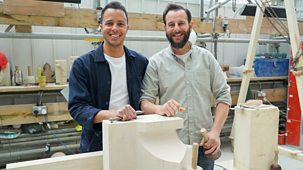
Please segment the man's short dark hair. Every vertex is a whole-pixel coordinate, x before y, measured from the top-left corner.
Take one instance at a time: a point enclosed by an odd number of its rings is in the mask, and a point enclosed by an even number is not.
[[[173,4],[168,4],[166,8],[163,13],[163,21],[166,26],[166,16],[169,11],[176,11],[181,10],[185,11],[185,12],[187,15],[187,19],[190,24],[192,17],[190,11],[186,8],[182,7],[181,5]]]
[[[109,3],[102,9],[101,14],[99,21],[101,23],[102,23],[104,14],[106,10],[112,8],[110,9],[122,10],[125,14],[127,22],[128,24],[128,14],[125,8],[121,3],[116,1],[113,1]]]

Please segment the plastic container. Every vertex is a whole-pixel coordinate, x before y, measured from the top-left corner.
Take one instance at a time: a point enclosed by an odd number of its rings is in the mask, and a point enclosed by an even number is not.
[[[260,58],[256,58],[254,62],[254,67],[255,73],[257,77],[266,77],[283,76],[288,76],[289,68],[289,59],[276,59]]]

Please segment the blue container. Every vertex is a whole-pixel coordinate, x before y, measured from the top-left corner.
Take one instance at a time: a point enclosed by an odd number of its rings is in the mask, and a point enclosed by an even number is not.
[[[266,77],[283,76],[288,76],[289,68],[289,59],[274,59],[260,58],[256,58],[254,62],[254,67],[255,73],[257,77]]]

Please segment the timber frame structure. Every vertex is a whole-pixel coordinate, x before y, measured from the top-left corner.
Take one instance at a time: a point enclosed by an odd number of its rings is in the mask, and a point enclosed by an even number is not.
[[[3,3],[0,3],[0,24],[4,24],[21,27],[42,26],[70,27],[89,28],[98,28],[97,15],[97,11],[92,9],[64,8],[64,16],[59,17],[57,16],[23,15],[10,14],[6,14],[4,9],[5,7]],[[161,15],[150,14],[134,13],[129,13],[129,29],[132,30],[159,31],[163,31],[163,24]],[[235,34],[251,34],[254,18],[255,17],[247,17],[244,19],[223,19],[229,22],[228,29],[230,33]],[[225,33],[221,26],[223,18],[216,18],[215,23],[215,30],[213,30],[213,23],[201,22],[201,18],[193,17],[194,26],[194,30],[199,33]],[[270,22],[266,20],[262,24],[261,30],[260,34],[280,35],[273,27]],[[302,35],[303,33],[303,23],[299,23],[299,30]],[[278,24],[274,25],[279,28]],[[282,22],[286,24],[286,20]]]

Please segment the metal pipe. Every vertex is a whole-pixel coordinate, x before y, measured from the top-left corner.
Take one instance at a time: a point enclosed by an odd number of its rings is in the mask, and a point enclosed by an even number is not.
[[[204,19],[204,0],[201,0],[200,3],[200,20],[203,21]]]
[[[209,19],[209,17],[210,13],[207,13],[206,16],[206,21],[205,19],[206,23]],[[210,0],[209,3],[209,9],[213,4],[213,0]]]
[[[0,155],[0,159],[1,161],[6,160],[12,158],[17,158],[23,156],[27,156],[32,154],[36,154],[45,153],[45,148],[43,147],[44,148],[35,149],[20,151],[5,153],[1,153]],[[80,148],[80,144],[70,144],[72,145],[60,146],[51,147],[51,152],[63,151],[68,149],[69,150],[74,149],[78,149]]]
[[[218,45],[218,40],[217,42],[219,34],[217,33],[215,33],[216,26],[216,22],[218,14],[218,8],[215,8],[215,14],[213,18],[214,19],[213,22],[214,20],[213,25],[213,32],[214,48],[214,56],[217,61],[217,53],[218,53],[217,49]],[[218,0],[215,0],[216,4],[218,4]]]
[[[230,1],[231,0],[224,0],[226,1],[216,3],[215,5],[205,11],[206,15],[207,14],[215,10],[216,9],[221,7]]]
[[[45,136],[49,136],[54,134],[58,135],[62,137],[64,136],[68,136],[81,135],[81,132],[76,132],[75,130],[73,131],[68,131],[64,132],[60,131],[49,131],[46,133],[27,134],[21,134],[18,138],[12,139],[4,139],[0,141],[0,145],[2,143],[15,141],[18,142],[23,141],[29,138],[34,139],[42,139],[41,137]]]
[[[217,42],[224,43],[249,43],[250,41],[250,39],[246,39],[230,38],[219,38],[218,37]],[[261,43],[288,43],[286,40],[280,40],[264,39],[259,39],[258,42]],[[198,42],[214,42],[215,40],[211,38],[203,39],[198,38],[197,41]]]
[[[65,129],[60,128],[59,129],[49,130],[45,131],[47,132],[32,134],[26,133],[22,133],[19,137],[19,138],[28,137],[40,136],[42,135],[56,133],[56,134],[65,133],[72,132],[76,132],[75,128],[63,128]],[[47,95],[49,94],[45,94],[43,95]],[[80,131],[79,133],[81,133]]]
[[[69,137],[64,137],[62,138],[54,137],[50,139],[38,140],[34,141],[30,141],[14,143],[8,143],[0,145],[0,149],[2,147],[7,149],[5,150],[11,150],[7,148],[22,146],[23,147],[27,146],[31,146],[40,144],[51,143],[60,142],[58,141],[63,142],[74,140],[78,140],[79,142],[80,136],[71,136]]]
[[[88,34],[59,34],[39,33],[6,33],[2,32],[1,34],[0,32],[0,38],[9,38],[30,39],[48,39],[69,40],[83,40],[87,38],[103,38],[103,36],[102,35]],[[162,36],[127,36],[125,40],[128,41],[160,41],[167,42],[167,41],[166,37]],[[218,38],[217,42],[230,43],[247,43],[251,40],[249,39],[227,38]],[[289,43],[285,40],[282,40],[264,39],[259,39],[258,42],[261,43]],[[201,38],[197,37],[197,42],[213,42],[215,41],[211,38]]]
[[[29,137],[24,138],[20,138],[5,140],[1,140],[0,143],[0,147],[5,144],[8,144],[17,143],[31,141],[39,140],[43,140],[48,138],[53,137],[53,134],[41,134],[41,136]],[[65,133],[63,134],[53,133],[56,134],[56,137],[60,138],[72,136],[79,136],[82,134],[79,132],[74,132],[70,133]]]

